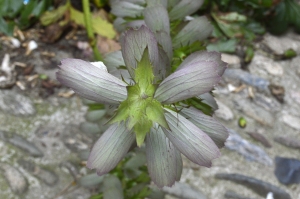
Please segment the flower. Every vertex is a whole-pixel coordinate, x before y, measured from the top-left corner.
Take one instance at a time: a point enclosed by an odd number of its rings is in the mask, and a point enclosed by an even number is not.
[[[181,153],[193,162],[199,165],[208,167],[212,166],[212,160],[220,156],[219,148],[224,146],[224,143],[228,136],[227,130],[213,118],[206,115],[196,108],[186,107],[181,101],[194,97],[205,95],[219,82],[227,64],[222,62],[220,53],[203,51],[193,53],[182,62],[174,73],[170,74],[165,61],[167,56],[161,56],[161,46],[157,44],[155,36],[145,25],[137,30],[128,30],[122,35],[121,42],[123,60],[127,68],[132,84],[128,84],[104,70],[104,65],[100,67],[78,59],[67,59],[63,60],[57,73],[57,79],[63,84],[71,88],[81,96],[105,104],[118,105],[115,115],[110,121],[111,125],[93,146],[86,166],[91,169],[96,169],[98,175],[106,174],[116,166],[125,156],[132,145],[136,142],[139,147],[145,142],[148,171],[153,182],[159,187],[170,186],[180,179],[182,168]]]

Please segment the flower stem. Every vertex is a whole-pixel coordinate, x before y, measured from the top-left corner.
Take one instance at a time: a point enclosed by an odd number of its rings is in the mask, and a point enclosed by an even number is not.
[[[93,51],[95,60],[100,61],[104,60],[103,59],[100,53],[98,48],[97,47],[97,43],[94,35],[91,18],[91,14],[89,4],[89,0],[82,0],[83,9],[84,13],[84,17],[85,23],[86,28],[89,41],[89,43]]]

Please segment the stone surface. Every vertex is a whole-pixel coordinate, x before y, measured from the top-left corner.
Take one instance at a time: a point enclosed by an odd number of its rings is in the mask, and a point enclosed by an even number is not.
[[[254,103],[268,111],[272,112],[276,112],[280,110],[281,110],[281,104],[273,98],[265,96],[265,95],[259,93],[255,93],[255,95],[253,99]]]
[[[251,137],[257,141],[258,141],[264,145],[265,147],[270,148],[272,147],[271,143],[268,141],[266,137],[259,133],[255,132],[248,132],[248,133]]]
[[[274,172],[277,178],[281,183],[286,184],[286,185],[295,183],[299,184],[300,182],[300,160],[288,158],[278,157],[277,156],[275,160],[276,168]]]
[[[226,69],[223,75],[223,78],[227,78],[233,80],[239,80],[244,83],[254,87],[261,91],[263,91],[268,92],[268,88],[269,84],[270,84],[268,80],[262,78],[247,72],[240,69],[233,69],[227,68],[229,69]]]
[[[283,136],[275,136],[274,138],[274,142],[275,141],[285,146],[297,149],[300,149],[300,140],[299,140],[296,138],[289,137]]]
[[[253,58],[250,65],[248,67],[251,73],[260,75],[263,77],[268,77],[268,74],[275,76],[282,76],[284,72],[284,71],[281,65],[273,60],[269,58],[256,53]]]
[[[227,63],[228,63],[229,67],[236,68],[240,68],[241,64],[240,58],[236,55],[229,54],[223,53],[222,52],[221,59],[221,60]]]
[[[187,184],[185,183],[176,182],[172,187],[163,187],[163,191],[178,198],[191,199],[206,199],[206,196],[197,190],[196,190]]]
[[[272,160],[267,154],[264,150],[256,145],[252,144],[246,140],[241,137],[241,136],[231,129],[228,129],[228,130],[230,134],[225,144],[225,147],[231,150],[233,150],[244,156],[247,160],[252,161],[256,161],[266,165],[270,166],[273,164]]]
[[[24,160],[25,159],[20,159],[18,162],[22,167],[34,176],[38,178],[44,182],[46,184],[50,186],[52,186],[56,184],[58,180],[58,177],[54,172],[47,169],[42,168],[36,165],[32,162]]]
[[[7,138],[8,140],[8,142],[26,152],[30,154],[31,156],[36,157],[42,157],[43,155],[43,153],[32,143],[28,141],[24,138],[23,137],[13,133]]]
[[[285,51],[289,49],[292,49],[297,52],[298,55],[300,52],[300,41],[295,40],[288,37],[283,36],[279,37],[274,36],[268,33],[264,35],[264,42],[274,53],[279,54],[279,55],[284,54]]]
[[[4,112],[10,114],[23,116],[27,116],[34,115],[36,111],[35,107],[32,101],[27,97],[16,92],[17,91],[9,90],[0,90],[0,109]]]
[[[14,167],[10,165],[1,163],[0,166],[1,170],[3,171],[2,175],[4,176],[8,183],[12,191],[17,194],[22,194],[27,190],[28,186],[27,180],[26,179],[22,173],[17,169]]]
[[[236,106],[236,109],[240,110],[248,116],[252,118],[258,122],[264,125],[272,126],[275,118],[274,118],[273,114],[257,106],[250,101],[252,100],[241,98],[237,98],[233,100]]]
[[[300,130],[300,118],[292,115],[286,114],[285,113],[282,117],[283,122],[289,126],[297,130]]]
[[[245,197],[239,194],[238,194],[235,192],[231,190],[228,190],[224,195],[225,198],[230,199],[250,199],[252,198]]]
[[[230,120],[231,120],[235,117],[234,116],[230,108],[223,103],[219,101],[216,101],[218,106],[218,108],[215,112],[215,114],[217,117],[227,121]]]
[[[285,191],[276,186],[266,182],[250,177],[244,175],[236,174],[229,174],[219,173],[221,174],[216,174],[216,178],[225,180],[229,180],[239,184],[245,186],[250,189],[251,189],[261,196],[266,197],[269,192],[272,192],[274,196],[274,198],[279,199],[291,199],[291,196]]]

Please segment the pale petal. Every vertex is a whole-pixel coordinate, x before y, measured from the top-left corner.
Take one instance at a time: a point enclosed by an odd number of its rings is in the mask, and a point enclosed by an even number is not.
[[[229,135],[229,134],[227,130],[224,126],[213,118],[204,114],[200,111],[192,107],[188,108],[183,108],[180,113],[181,114],[203,131],[212,139],[219,148],[223,147],[225,142]]]
[[[139,29],[140,27],[144,25],[145,27],[146,24],[144,20],[135,20],[127,22],[126,26],[127,30],[128,28]]]
[[[207,92],[211,90],[221,79],[220,75],[218,74],[218,70],[219,66],[217,62],[213,61],[201,61],[192,63],[188,66],[176,71],[170,75],[165,79],[163,81],[159,86],[155,94],[155,98],[159,101],[163,103],[173,103],[193,97],[194,97]]]
[[[179,152],[173,145],[165,135],[161,128],[160,127],[156,128],[152,128],[149,134],[147,134],[146,141],[146,146],[147,164],[149,173],[152,180],[158,187],[168,186],[172,186],[174,183],[180,179],[182,168],[182,160]]]
[[[144,26],[143,26],[137,30],[135,30],[131,29],[123,33],[121,38],[122,54],[127,68],[132,78],[133,77],[134,79],[134,70],[135,70],[137,66],[137,61],[138,63],[141,59],[143,54],[146,48],[148,49],[150,62],[151,62],[154,68],[154,72],[157,71],[156,67],[158,67],[159,58],[157,42],[154,35],[148,27]],[[155,74],[153,75],[157,76],[160,74]]]
[[[207,92],[209,93],[200,94],[202,95],[197,96],[197,98],[202,100],[202,102],[206,103],[208,105],[212,108],[213,111],[215,111],[219,108],[218,107],[217,103],[214,97],[211,93]]]
[[[104,63],[107,67],[109,72],[112,70],[114,70],[120,67],[121,66],[125,66],[125,63],[123,58],[122,55],[121,51],[120,50],[118,51],[112,52],[106,55],[105,56],[103,61]]]
[[[60,70],[56,73],[58,81],[67,86],[71,88],[77,93],[83,97],[97,102],[108,104],[118,104],[123,101],[127,98],[127,94],[126,85],[124,82],[103,70],[95,66],[88,62],[82,60],[76,59],[65,59],[61,61]]]
[[[156,38],[158,42],[162,47],[165,52],[167,53],[169,60],[171,60],[173,56],[172,41],[170,35],[170,25],[169,20],[168,13],[165,7],[161,4],[153,6],[149,6],[149,3],[148,5],[144,11],[144,17],[146,24],[155,35]]]
[[[147,0],[147,6],[153,6],[162,5],[166,8],[167,8],[168,0]]]
[[[212,33],[213,27],[205,16],[203,17],[197,17],[192,20],[174,37],[173,42],[173,47],[176,49],[182,46],[186,46],[195,42],[196,41],[201,41],[205,39]]]
[[[107,173],[115,167],[125,156],[135,140],[135,134],[127,129],[123,122],[118,124],[116,123],[110,126],[98,140],[94,145],[88,159],[87,163],[87,167],[91,169],[96,169],[98,175],[102,175]]]
[[[121,32],[125,31],[127,26],[125,25],[127,25],[127,21],[125,20],[121,17],[117,17],[113,22],[113,25],[115,29],[119,32]]]
[[[168,34],[170,34],[170,25],[169,20],[168,13],[165,7],[161,5],[150,6],[148,5],[144,10],[144,15],[145,21],[147,25],[153,32],[160,31],[164,31]]]
[[[218,63],[218,66],[217,71],[220,76],[222,76],[228,64],[222,61],[221,58],[221,53],[217,52],[198,51],[197,51],[188,56],[180,65],[177,69],[178,70],[182,69],[182,68],[190,66],[192,64],[203,61],[213,61]]]
[[[114,3],[110,6],[112,7],[111,12],[111,13],[119,17],[130,17],[135,18],[142,15],[142,10],[143,12],[144,7],[141,6],[133,3],[124,1],[121,1],[119,2]]]
[[[168,0],[168,10],[169,10],[179,3],[181,1],[179,0]]]
[[[212,160],[219,157],[220,153],[218,148],[210,137],[191,122],[179,114],[170,110],[166,110],[165,116],[169,124],[170,130],[163,128],[164,133],[179,151],[189,159],[193,162],[199,165],[209,167],[212,165]]]
[[[192,14],[198,10],[201,6],[202,5],[204,0],[181,0],[180,3],[176,4],[172,9],[169,14],[169,16],[171,21],[179,19],[183,19],[186,16]]]

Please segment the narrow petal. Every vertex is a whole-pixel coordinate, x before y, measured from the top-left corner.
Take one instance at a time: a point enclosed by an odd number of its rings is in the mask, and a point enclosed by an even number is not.
[[[197,51],[188,56],[180,65],[177,69],[178,70],[180,70],[181,69],[197,62],[206,61],[213,61],[218,63],[218,66],[217,71],[220,76],[222,76],[228,64],[222,61],[221,58],[221,53],[217,52],[198,51]]]
[[[124,69],[125,64],[121,51],[116,51],[106,55],[104,59],[104,63],[107,67],[108,68],[108,72],[118,78],[123,80],[128,84],[133,84],[134,82],[128,72],[128,70]]]
[[[182,46],[186,46],[195,42],[196,41],[201,41],[205,39],[211,34],[213,30],[213,26],[211,24],[205,16],[201,17],[197,17],[192,20],[175,36],[173,40],[173,47],[176,49]]]
[[[166,110],[166,118],[169,124],[171,130],[165,129],[163,128],[164,133],[179,151],[189,159],[193,162],[201,166],[211,167],[212,163],[212,160],[219,157],[220,155],[219,149],[210,137],[191,122],[179,114],[170,110]]]
[[[77,93],[83,97],[94,101],[106,104],[118,104],[123,101],[127,98],[127,92],[125,83],[119,79],[108,73],[104,70],[89,63],[82,60],[76,59],[65,59],[61,62],[60,69],[56,74],[58,80],[63,84],[73,89]]]
[[[192,107],[190,108],[183,108],[180,113],[181,114],[203,131],[212,139],[219,148],[223,147],[225,142],[229,135],[229,134],[226,128],[212,117],[208,116],[204,114],[200,111]]]
[[[218,75],[218,70],[219,66],[217,62],[213,61],[197,61],[199,62],[192,63],[185,67],[181,69],[176,71],[163,80],[156,91],[155,98],[162,103],[173,103],[193,97],[200,95],[209,91],[219,82],[221,78],[219,74]]]
[[[156,38],[158,42],[162,47],[163,49],[167,54],[169,59],[171,60],[173,55],[172,42],[170,35],[170,25],[169,20],[168,13],[165,7],[162,5],[158,3],[158,5],[150,6],[149,5],[145,8],[144,13],[144,17],[146,24],[155,35]]]
[[[145,27],[146,24],[144,20],[134,20],[132,21],[131,21],[126,24],[126,28],[129,28],[138,29],[142,26],[144,25]]]
[[[107,173],[115,167],[125,156],[135,140],[135,134],[128,130],[123,122],[118,124],[116,123],[110,126],[98,140],[94,145],[88,159],[87,163],[87,167],[91,169],[96,169],[98,175],[102,175]]]
[[[144,10],[144,15],[145,21],[147,25],[153,32],[160,31],[164,31],[168,34],[170,34],[170,25],[169,20],[168,13],[165,7],[161,5],[157,4],[159,5],[150,6],[148,5]]]
[[[213,111],[215,111],[219,108],[218,107],[217,103],[215,99],[211,93],[207,92],[207,93],[202,94],[198,96],[197,97],[197,98],[202,100],[202,102],[206,103],[208,105],[212,108]]]
[[[111,69],[112,70],[119,68],[121,66],[125,66],[125,63],[123,58],[122,55],[121,51],[114,51],[116,52],[112,52],[106,55],[105,55],[103,63],[107,66],[109,73]]]
[[[147,134],[146,143],[146,148],[147,164],[149,173],[152,180],[157,186],[161,188],[164,186],[172,186],[176,181],[180,179],[182,168],[182,160],[179,152],[173,145],[165,135],[161,128],[157,127],[156,129],[152,128],[150,133]]]
[[[119,17],[130,17],[135,18],[142,15],[142,10],[143,12],[144,7],[141,6],[133,3],[124,1],[121,1],[119,2],[114,3],[110,6],[112,7],[111,12],[111,13]]]
[[[169,14],[170,18],[171,21],[179,19],[183,19],[186,16],[190,15],[195,12],[200,8],[203,3],[204,0],[181,0],[180,3],[176,4],[172,9]]]
[[[170,9],[172,8],[180,2],[180,0],[168,0],[168,10],[172,10]]]
[[[144,52],[147,47],[148,49],[150,61],[154,67],[158,66],[159,57],[158,50],[157,42],[154,35],[151,31],[150,29],[145,26],[143,26],[137,30],[130,29],[122,34],[121,38],[122,54],[127,68],[132,78],[134,78],[134,71],[137,67],[137,62],[141,62],[140,61]],[[154,68],[155,72],[157,70]]]

